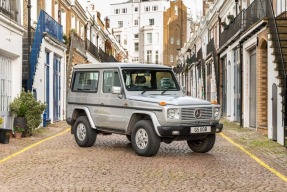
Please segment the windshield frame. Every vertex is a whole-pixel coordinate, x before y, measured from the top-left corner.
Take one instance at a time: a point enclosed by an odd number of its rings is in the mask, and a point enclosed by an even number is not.
[[[135,91],[141,91],[139,92],[144,93],[147,91],[158,91],[162,93],[162,92],[171,91],[177,92],[181,90],[181,88],[176,77],[174,73],[171,69],[159,68],[121,68],[121,73],[123,81],[123,85],[125,89],[125,90],[134,92]],[[151,87],[143,86],[141,88],[137,89],[135,89],[128,86],[132,85],[132,82],[128,83],[127,84],[126,74],[140,74],[141,77],[143,73],[146,72],[146,74],[150,74],[151,77],[150,82]],[[165,79],[168,78],[170,79],[173,86],[172,88],[166,88],[158,87],[158,82],[161,82],[162,79]],[[164,77],[158,80],[156,75],[158,72],[169,73],[170,73],[170,77]],[[138,73],[126,73],[130,71],[138,71]],[[144,76],[147,77],[149,76]]]

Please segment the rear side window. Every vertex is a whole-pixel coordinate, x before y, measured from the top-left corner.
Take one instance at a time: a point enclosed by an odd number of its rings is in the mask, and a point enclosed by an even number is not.
[[[73,84],[72,91],[81,92],[97,92],[99,76],[99,72],[76,72],[75,71]]]

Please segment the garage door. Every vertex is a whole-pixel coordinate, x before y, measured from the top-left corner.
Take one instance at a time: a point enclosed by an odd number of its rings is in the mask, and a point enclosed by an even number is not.
[[[2,127],[6,128],[8,125],[9,105],[11,101],[11,60],[0,56],[0,109],[1,127]]]
[[[251,52],[250,61],[250,68],[249,89],[249,126],[255,128],[256,126],[256,50],[255,50]]]

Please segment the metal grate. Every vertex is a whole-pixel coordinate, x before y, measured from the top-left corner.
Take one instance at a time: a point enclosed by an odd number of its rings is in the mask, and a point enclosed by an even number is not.
[[[181,111],[182,121],[188,121],[199,120],[203,120],[212,119],[212,107],[200,107],[198,108],[182,108]],[[201,114],[199,118],[196,118],[195,115],[195,110],[200,110],[201,112]]]

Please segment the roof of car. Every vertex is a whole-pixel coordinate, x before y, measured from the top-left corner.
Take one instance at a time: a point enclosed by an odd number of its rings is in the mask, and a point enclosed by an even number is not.
[[[73,67],[76,69],[85,69],[102,68],[148,68],[159,68],[170,69],[170,67],[162,65],[154,64],[141,64],[123,63],[102,63],[98,64],[78,64]]]

